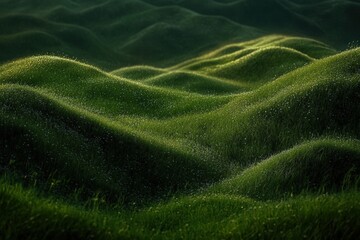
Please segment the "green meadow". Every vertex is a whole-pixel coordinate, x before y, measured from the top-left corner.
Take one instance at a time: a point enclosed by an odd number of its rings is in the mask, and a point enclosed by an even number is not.
[[[360,3],[355,1],[261,0],[202,0],[87,1],[83,0],[29,1],[0,0],[0,239],[351,239],[356,239],[360,233],[360,57],[359,39]]]

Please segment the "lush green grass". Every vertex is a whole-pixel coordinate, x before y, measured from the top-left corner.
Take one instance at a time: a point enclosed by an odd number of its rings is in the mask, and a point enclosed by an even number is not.
[[[344,190],[350,188],[358,188],[360,183],[360,141],[345,141],[330,139],[324,139],[306,143],[285,151],[248,168],[236,176],[226,180],[208,189],[211,192],[220,192],[244,195],[263,200],[284,198],[287,194],[298,194],[303,191],[327,191],[325,192]]]
[[[321,239],[337,238],[352,239],[359,234],[360,224],[359,184],[360,158],[360,107],[360,48],[338,53],[327,45],[310,39],[272,35],[249,41],[231,44],[167,68],[140,66],[126,67],[110,72],[74,60],[50,56],[40,56],[21,59],[0,66],[0,174],[0,206],[2,210],[0,219],[1,239],[92,239],[209,239],[298,239],[302,238]]]
[[[171,119],[158,122],[150,120],[140,120],[135,126],[154,133],[181,139],[190,139],[217,150],[226,159],[246,166],[306,141],[324,137],[347,138],[358,138],[359,128],[358,116],[359,110],[358,104],[359,78],[358,70],[359,62],[359,48],[317,61],[284,75],[269,83],[265,83],[252,91],[233,96],[233,100],[217,110],[202,114],[183,116],[176,119]]]
[[[229,98],[225,96],[221,98],[208,97],[194,94],[170,91],[166,89],[151,87],[111,75],[91,66],[58,57],[41,56],[21,60],[5,65],[0,68],[1,76],[1,83],[31,86],[47,94],[54,95],[61,98],[65,101],[85,108],[92,112],[98,112],[109,117],[114,117],[120,115],[129,115],[144,116],[162,118],[184,114],[196,113],[203,111],[208,111],[229,102]]]
[[[64,202],[50,198],[45,198],[31,191],[25,190],[19,186],[2,181],[0,185],[0,200],[2,211],[2,218],[0,218],[1,234],[2,239],[103,239],[147,239],[151,238],[160,239],[284,239],[331,239],[335,238],[346,239],[354,239],[359,233],[360,215],[359,192],[342,193],[334,195],[305,196],[293,198],[283,201],[259,202],[243,197],[228,195],[203,195],[173,199],[168,203],[162,203],[155,206],[134,212],[120,209],[98,210],[99,206],[106,204],[101,199],[95,197],[88,202],[87,207],[73,206]]]

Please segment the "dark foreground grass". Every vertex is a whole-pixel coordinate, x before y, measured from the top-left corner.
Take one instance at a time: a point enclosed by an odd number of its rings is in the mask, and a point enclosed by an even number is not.
[[[309,195],[278,201],[261,202],[238,196],[213,194],[178,198],[152,207],[132,212],[123,209],[115,208],[98,209],[101,203],[96,202],[87,207],[78,206],[50,198],[45,198],[18,185],[10,184],[3,180],[0,185],[0,199],[2,214],[0,221],[1,230],[0,235],[2,239],[147,239],[151,238],[160,239],[302,239],[355,239],[359,233],[360,221],[360,213],[359,192],[354,192],[331,194]]]
[[[226,180],[206,190],[211,192],[224,193],[229,193],[248,196],[257,199],[265,200],[270,199],[280,199],[287,196],[295,194],[299,194],[304,191],[311,192],[336,192],[351,188],[358,189],[360,182],[360,142],[356,141],[332,139],[321,139],[300,145],[264,160],[257,164],[248,168],[236,176]]]

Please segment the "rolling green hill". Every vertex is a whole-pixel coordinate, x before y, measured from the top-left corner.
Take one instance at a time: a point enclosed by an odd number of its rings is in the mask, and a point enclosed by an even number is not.
[[[64,1],[60,0],[44,3],[40,1],[16,1],[0,0],[0,46],[2,50],[0,61],[4,62],[21,57],[43,54],[54,54],[81,59],[108,69],[114,69],[121,66],[130,66],[136,64],[149,64],[159,66],[167,66],[196,55],[201,52],[230,40],[240,40],[253,38],[260,35],[263,31],[239,24],[222,17],[203,15],[178,6],[170,6],[158,7],[143,1],[126,0],[96,1]],[[211,38],[207,37],[212,34],[216,27],[218,33]],[[210,28],[204,28],[206,24]]]
[[[222,239],[354,239],[360,232],[359,176],[360,172],[360,48],[338,51],[325,44],[308,38],[270,35],[249,41],[233,42],[193,58],[196,51],[179,56],[176,61],[168,55],[164,59],[170,59],[165,68],[143,65],[118,68],[110,71],[67,58],[47,55],[27,57],[0,65],[0,210],[0,239],[7,239]],[[27,28],[35,22],[43,27],[61,31],[49,19],[55,19],[58,13],[66,14],[69,19],[96,28],[94,24],[82,20],[82,15],[96,17],[97,11],[111,8],[116,15],[123,4],[128,4],[129,14],[142,10],[147,14],[158,11],[174,15],[179,9],[196,22],[200,16],[191,11],[172,7],[156,7],[143,1],[109,1],[84,10],[85,1],[64,1],[61,6],[51,1],[36,8],[25,1],[17,15],[34,8],[42,18],[35,20],[30,15],[16,31]],[[153,28],[138,32],[136,39],[123,48],[141,59],[141,55],[130,51],[148,46],[140,41],[147,41],[158,27]],[[213,1],[208,8],[234,6],[248,1],[222,3]],[[194,9],[201,5],[200,1],[178,1],[178,5]],[[17,6],[16,2],[2,1],[9,9]],[[116,65],[123,65],[100,57],[101,61]],[[15,20],[20,16],[8,16],[3,21]],[[88,40],[92,39],[78,31],[73,31]],[[154,55],[160,64],[162,58]],[[237,24],[223,19],[226,23]],[[100,49],[101,54],[109,55]]]
[[[359,1],[333,0],[321,0],[317,1],[305,0],[275,0],[271,1],[265,0],[211,0],[207,1],[197,0],[144,0],[147,2],[161,7],[174,5],[183,7],[202,14],[209,15],[222,16],[235,22],[258,28],[268,32],[276,33],[312,36],[337,46],[345,46],[352,41],[357,41],[360,37],[359,32],[353,30],[358,28],[360,5]]]
[[[336,0],[332,1],[321,0],[316,2],[304,0],[237,0],[233,1],[223,0],[132,0],[86,1],[82,0],[22,1],[0,0],[0,46],[1,50],[0,63],[5,63],[19,58],[45,54],[58,55],[81,60],[111,71],[120,67],[142,64],[160,67],[168,67],[229,43],[235,43],[274,33],[315,38],[341,49],[345,49],[350,45],[356,45],[360,37],[358,28],[360,5],[357,1]]]
[[[0,239],[235,239],[357,239],[360,233],[360,52],[359,44],[360,2],[356,0],[95,0],[0,0]]]

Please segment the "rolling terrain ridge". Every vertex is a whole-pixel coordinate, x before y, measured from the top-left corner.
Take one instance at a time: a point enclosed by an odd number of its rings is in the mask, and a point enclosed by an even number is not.
[[[2,50],[0,62],[4,63],[22,57],[49,54],[79,59],[109,70],[113,70],[120,67],[142,64],[158,67],[168,67],[221,46],[225,43],[234,43],[273,33],[316,38],[344,50],[349,45],[358,45],[357,41],[360,37],[357,24],[360,20],[360,3],[356,1],[347,1],[343,0],[314,2],[301,0],[245,0],[232,1],[170,0],[133,0],[85,1],[81,0],[65,1],[22,1],[0,0],[0,46]]]
[[[1,239],[151,239],[303,239],[354,239],[360,232],[359,176],[360,172],[360,48],[355,48],[340,52],[321,42],[307,38],[278,35],[270,35],[247,41],[232,41],[214,50],[195,57],[197,50],[170,61],[163,67],[160,56],[156,67],[144,65],[117,68],[124,63],[117,62],[111,67],[99,63],[100,68],[68,58],[46,55],[23,58],[0,65],[0,170],[2,174],[0,182],[0,230]],[[188,14],[191,21],[202,21],[203,16],[193,12],[200,8],[207,13],[223,8],[249,3],[248,1],[214,1],[205,8],[200,1],[174,1],[179,7],[163,6],[163,1],[154,1],[152,5],[141,1],[98,1],[96,7],[84,8],[86,1],[63,1],[61,5],[51,1],[35,9],[42,18],[35,19],[31,16],[22,24],[40,24],[42,28],[60,31],[53,21],[59,12],[69,20],[96,28],[97,26],[83,20],[82,16],[90,15],[95,22],[98,9],[120,11],[123,4],[128,4],[129,22],[132,15],[141,10],[145,15],[163,11],[169,14]],[[137,33],[135,38],[121,48],[130,56],[142,57],[132,51],[149,39],[158,26],[153,26]],[[226,25],[240,26],[235,18],[231,21],[208,15]],[[35,7],[25,1],[17,14],[21,15]],[[278,1],[274,7],[295,6],[297,2]],[[9,8],[16,8],[17,2],[1,1]],[[11,21],[25,16],[6,16],[2,21]],[[303,12],[310,3],[302,5]],[[98,57],[106,63],[109,59]],[[235,36],[240,34],[228,29]],[[244,32],[251,28],[241,27]],[[322,1],[324,6],[331,1]]]
[[[142,0],[30,0],[0,0],[0,239],[281,239],[357,239],[360,233],[360,52],[359,44],[360,2],[356,0]]]

